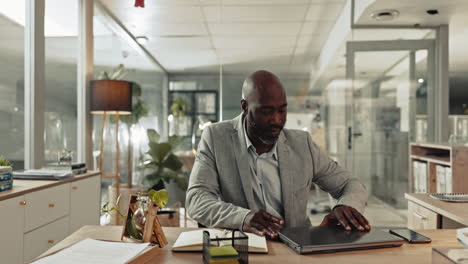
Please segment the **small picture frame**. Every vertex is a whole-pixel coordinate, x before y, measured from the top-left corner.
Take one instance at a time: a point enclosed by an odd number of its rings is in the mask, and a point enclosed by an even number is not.
[[[128,209],[125,220],[121,239],[132,240],[138,242],[159,244],[160,249],[169,243],[168,242],[157,217],[158,207],[156,203],[151,201],[147,195],[131,194],[130,196]]]

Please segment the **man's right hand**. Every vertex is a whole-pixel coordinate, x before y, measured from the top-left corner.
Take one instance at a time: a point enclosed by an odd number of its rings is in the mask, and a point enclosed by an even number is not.
[[[270,238],[275,239],[279,236],[276,230],[283,228],[284,220],[281,219],[270,214],[263,210],[258,210],[260,211],[255,211],[253,215],[250,220],[243,224],[243,231],[253,233],[262,236],[268,235]]]

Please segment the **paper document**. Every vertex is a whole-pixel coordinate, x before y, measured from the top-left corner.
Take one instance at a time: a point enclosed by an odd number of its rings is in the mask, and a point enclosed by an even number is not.
[[[220,238],[229,237],[233,236],[230,230],[227,234],[224,230],[210,229],[205,229],[201,230],[197,230],[193,231],[182,232],[177,239],[172,248],[172,251],[182,251],[203,251],[203,231],[207,230],[210,234],[210,237],[213,238],[219,237]],[[255,253],[268,253],[266,238],[250,233],[245,233],[248,237],[248,252]]]
[[[123,264],[128,262],[148,247],[149,243],[134,243],[112,242],[102,241],[91,239],[85,239],[69,247],[62,250],[57,253],[41,259],[32,263],[37,264],[84,264],[82,263],[91,264]]]
[[[73,174],[71,170],[60,170],[40,169],[29,169],[31,170],[17,171],[13,171],[13,178],[16,179],[28,179],[37,180],[35,179],[42,180],[58,180],[66,178],[73,176]]]

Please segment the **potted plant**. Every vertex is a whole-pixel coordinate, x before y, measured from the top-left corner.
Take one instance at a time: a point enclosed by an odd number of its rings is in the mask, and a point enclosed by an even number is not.
[[[172,194],[169,198],[169,203],[179,202],[183,203],[185,199],[185,192],[188,186],[188,173],[181,170],[183,165],[173,151],[182,141],[182,138],[177,136],[171,136],[167,142],[160,142],[160,135],[153,129],[148,129],[147,132],[149,143],[149,150],[146,154],[143,161],[143,166],[148,172],[145,176],[144,184],[154,190],[167,189]]]

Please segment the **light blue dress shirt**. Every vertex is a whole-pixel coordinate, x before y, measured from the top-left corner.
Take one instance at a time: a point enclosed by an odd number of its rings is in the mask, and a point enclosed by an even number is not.
[[[279,173],[277,149],[277,142],[269,152],[258,155],[254,146],[251,142],[246,132],[245,118],[243,124],[243,131],[249,155],[248,156],[251,182],[254,196],[254,201],[257,207],[263,209],[273,215],[282,219],[284,218],[284,212],[282,200],[281,183]],[[248,222],[254,214],[250,213],[244,218],[244,223]]]

